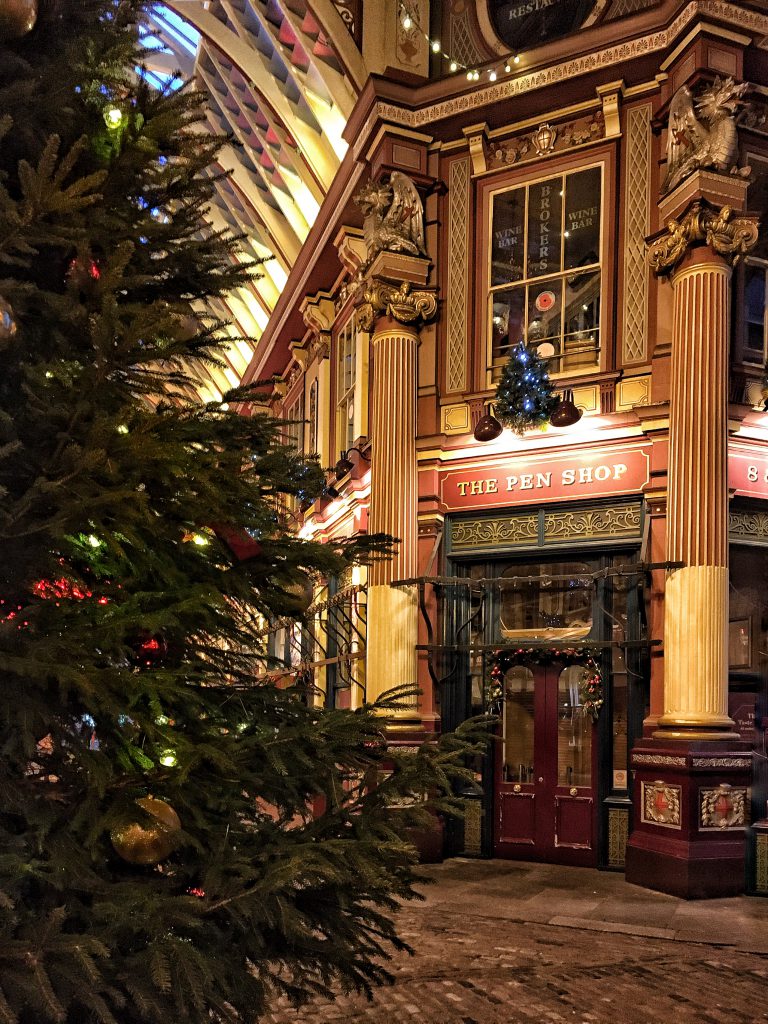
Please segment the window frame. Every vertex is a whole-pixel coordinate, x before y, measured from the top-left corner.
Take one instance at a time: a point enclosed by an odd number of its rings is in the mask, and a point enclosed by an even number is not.
[[[533,186],[557,177],[597,168],[601,171],[601,216],[599,246],[600,261],[590,272],[600,272],[599,352],[597,360],[592,365],[552,371],[549,376],[556,381],[594,377],[610,368],[614,359],[614,330],[615,326],[614,295],[616,284],[616,247],[612,250],[608,242],[616,233],[618,212],[616,208],[615,166],[616,154],[613,145],[603,143],[600,147],[590,148],[589,152],[579,151],[505,170],[496,170],[478,183],[477,230],[484,262],[481,273],[477,275],[476,308],[478,312],[480,343],[474,351],[477,361],[476,382],[483,391],[495,388],[497,381],[493,371],[492,297],[495,292],[511,287],[526,287],[527,278],[504,285],[491,286],[491,263],[493,239],[492,216],[494,197],[517,188]],[[531,278],[531,282],[563,279],[574,272],[564,270],[553,277]],[[528,225],[526,219],[525,242],[527,252]]]
[[[285,442],[294,445],[299,454],[303,455],[305,451],[307,419],[305,412],[305,381],[303,373],[299,379],[300,383],[298,387],[294,387],[284,401],[281,417],[285,422],[283,432]]]
[[[734,326],[735,330],[734,345],[735,361],[748,371],[762,374],[768,362],[768,254],[758,257],[749,255],[744,258],[737,269],[738,276],[734,275]],[[747,356],[757,350],[748,349],[747,342],[748,321],[746,315],[746,273],[748,267],[758,267],[763,270],[765,282],[765,302],[763,316],[763,346],[759,363]],[[767,183],[768,181],[768,152],[760,151],[747,151],[746,156],[746,163],[753,167],[756,162],[764,165]],[[755,213],[750,205],[748,192],[747,197],[747,209]]]
[[[357,327],[353,313],[345,319],[335,332],[334,341],[334,405],[335,439],[336,448],[339,452],[346,451],[355,444],[359,396],[358,392],[357,365],[360,332]],[[349,416],[351,402],[352,416]]]
[[[339,309],[333,329],[331,353],[333,452],[334,462],[341,453],[358,444],[368,436],[369,362],[370,334],[359,327],[353,302],[352,298]],[[352,382],[342,390],[341,383],[344,373],[342,339],[348,331],[351,338]],[[350,400],[352,404],[352,419],[349,418],[349,404]]]

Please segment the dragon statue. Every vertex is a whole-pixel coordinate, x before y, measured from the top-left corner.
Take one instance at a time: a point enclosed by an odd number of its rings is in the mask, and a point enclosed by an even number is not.
[[[748,87],[746,83],[737,86],[732,77],[721,81],[719,77],[695,99],[687,86],[680,88],[675,95],[670,106],[667,144],[667,173],[662,189],[662,194],[669,193],[697,169],[710,169],[727,174],[749,175],[750,168],[737,169],[738,137],[736,118],[740,108],[746,105],[743,97]]]
[[[394,170],[390,175],[389,183],[370,182],[362,188],[354,200],[364,213],[364,232],[369,262],[380,251],[398,252],[413,255],[425,255],[424,224],[423,205],[414,183],[405,174]]]

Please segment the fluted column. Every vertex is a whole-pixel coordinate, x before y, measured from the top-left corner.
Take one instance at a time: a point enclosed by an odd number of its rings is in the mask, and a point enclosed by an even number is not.
[[[728,695],[727,629],[728,625],[728,512],[727,461],[729,313],[731,271],[723,259],[708,249],[700,249],[673,275],[674,300],[670,411],[670,442],[667,559],[686,563],[684,567],[672,573],[667,582],[665,600],[665,667],[664,712],[658,723],[664,734],[708,730],[732,734],[734,725],[727,713]]]
[[[391,687],[417,683],[418,609],[416,587],[391,587],[392,581],[413,578],[418,574],[418,551],[417,368],[420,323],[434,315],[437,305],[431,292],[411,291],[408,284],[397,287],[376,281],[368,289],[358,315],[362,326],[372,331],[371,496],[369,527],[372,533],[387,533],[398,540],[393,558],[375,563],[369,569],[366,682],[369,702]],[[417,703],[415,697],[409,702],[412,710],[401,711],[402,717],[413,718]]]
[[[417,576],[417,528],[418,482],[416,446],[416,408],[418,332],[412,327],[401,325],[387,316],[377,319],[372,338],[373,375],[372,416],[373,456],[371,470],[370,531],[392,534],[399,541],[393,559],[372,564],[369,573],[368,609],[368,653],[367,676],[368,699],[373,700],[383,691],[397,684],[415,684],[417,676],[417,653],[418,615],[415,588],[391,588],[389,583]]]
[[[685,564],[671,574],[666,585],[664,635],[664,712],[659,721],[658,738],[737,738],[728,711],[728,498],[727,465],[731,274],[728,258],[739,258],[754,242],[757,230],[751,221],[733,217],[730,209],[715,212],[705,204],[696,202],[683,219],[668,223],[668,230],[653,250],[652,261],[658,272],[671,271],[674,293],[670,404],[670,445],[667,526],[667,559]]]

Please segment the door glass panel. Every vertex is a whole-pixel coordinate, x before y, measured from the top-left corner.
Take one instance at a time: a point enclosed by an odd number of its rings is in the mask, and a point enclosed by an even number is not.
[[[503,749],[504,753],[503,780],[509,782],[533,782],[534,776],[534,676],[530,669],[522,666],[515,666],[508,670],[504,677]]]
[[[579,682],[583,675],[583,666],[574,665],[566,668],[561,672],[558,682],[558,786],[587,787],[591,785],[592,739],[592,719],[581,710],[579,695]]]

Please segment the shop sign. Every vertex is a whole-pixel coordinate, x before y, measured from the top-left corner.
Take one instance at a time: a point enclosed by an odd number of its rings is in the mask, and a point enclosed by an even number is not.
[[[729,488],[740,495],[768,499],[768,452],[764,449],[750,449],[731,446],[729,450],[728,463],[728,476]]]
[[[648,484],[650,468],[648,448],[622,446],[560,454],[529,456],[512,455],[501,461],[448,470],[441,474],[441,498],[447,510],[456,510],[529,504],[600,497],[639,492]]]
[[[742,740],[754,746],[756,739],[756,697],[755,693],[733,692],[729,694],[729,715],[733,720]]]

